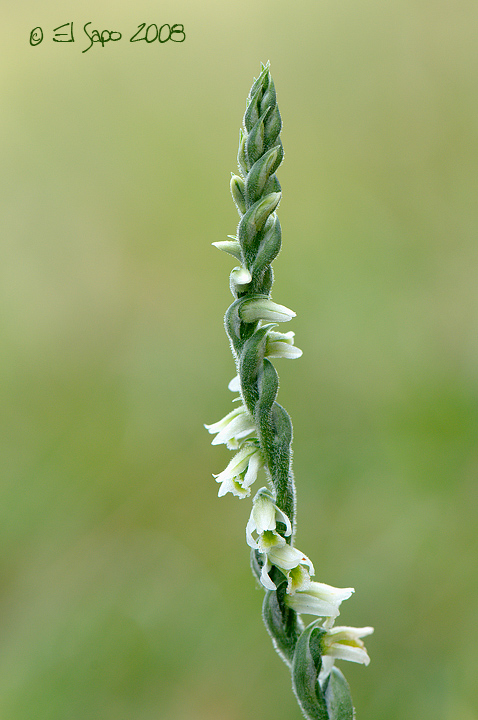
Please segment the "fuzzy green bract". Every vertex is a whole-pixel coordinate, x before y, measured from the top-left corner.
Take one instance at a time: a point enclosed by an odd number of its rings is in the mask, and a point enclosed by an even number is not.
[[[293,333],[277,332],[277,324],[290,321],[295,315],[292,310],[272,300],[273,271],[271,265],[281,248],[281,229],[277,213],[282,191],[276,173],[284,157],[280,134],[282,124],[268,63],[263,66],[249,93],[241,131],[238,155],[239,174],[232,174],[230,188],[240,217],[236,235],[213,244],[241,262],[230,274],[230,287],[234,300],[225,314],[225,326],[236,365],[237,375],[228,386],[233,391],[239,391],[239,406],[218,422],[205,426],[212,433],[217,433],[214,444],[224,443],[237,454],[224,471],[215,476],[220,485],[219,496],[229,492],[241,498],[249,497],[259,470],[264,467],[268,484],[256,493],[245,539],[251,547],[251,565],[253,573],[264,588],[263,619],[277,651],[291,671],[293,689],[304,716],[310,720],[352,720],[354,713],[349,688],[342,673],[333,666],[336,658],[368,664],[369,658],[360,637],[371,633],[372,628],[333,627],[341,602],[352,594],[353,588],[340,589],[311,581],[315,569],[310,559],[294,546],[296,523],[296,500],[292,461],[292,424],[287,411],[276,401],[280,380],[270,358],[298,358],[303,353],[294,346]],[[305,629],[298,611],[320,616]]]

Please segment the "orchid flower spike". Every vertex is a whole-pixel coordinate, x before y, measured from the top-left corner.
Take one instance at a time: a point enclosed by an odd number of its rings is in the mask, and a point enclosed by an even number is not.
[[[225,327],[231,347],[237,373],[227,387],[236,394],[238,405],[220,421],[204,427],[214,436],[213,445],[224,444],[235,453],[223,471],[214,477],[219,485],[218,495],[231,494],[240,498],[248,497],[260,470],[264,468],[267,484],[256,493],[246,528],[246,540],[250,550],[253,573],[265,589],[262,616],[275,648],[291,671],[294,692],[305,717],[323,720],[351,720],[355,716],[349,688],[342,674],[332,666],[337,658],[368,664],[369,657],[361,639],[372,632],[372,628],[334,627],[341,603],[352,595],[354,588],[337,588],[311,580],[315,573],[312,561],[293,544],[296,527],[296,492],[292,464],[292,424],[288,413],[277,401],[279,379],[272,361],[279,358],[296,359],[303,354],[294,344],[294,332],[277,332],[276,323],[292,321],[296,312],[272,300],[273,271],[272,263],[281,249],[282,235],[277,212],[282,195],[276,172],[284,158],[280,135],[282,123],[268,63],[263,66],[249,93],[240,136],[237,173],[232,174],[230,190],[240,218],[236,234],[212,244],[240,263],[230,271],[229,286],[234,300],[225,313]],[[304,628],[302,615],[314,615],[318,618]]]

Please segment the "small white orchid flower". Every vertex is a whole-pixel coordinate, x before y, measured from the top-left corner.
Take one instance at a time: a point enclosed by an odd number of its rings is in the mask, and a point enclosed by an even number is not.
[[[309,558],[296,548],[291,547],[290,545],[285,544],[281,546],[273,546],[267,551],[261,575],[261,581],[263,585],[269,589],[276,589],[275,585],[270,579],[268,574],[273,564],[279,568],[288,580],[287,593],[291,594],[299,590],[305,590],[311,585],[310,576],[315,574],[313,565]],[[303,565],[308,565],[308,571]]]
[[[283,537],[276,532],[276,525],[277,521],[284,523],[286,527],[285,536],[289,536],[293,533],[290,521],[286,514],[277,507],[272,494],[265,486],[258,491],[253,501],[253,506],[250,517],[246,527],[246,535],[247,543],[251,548],[258,549],[262,552],[266,552],[275,545],[284,545],[285,541]],[[258,536],[257,542],[253,536],[255,531]]]
[[[235,409],[219,421],[211,425],[205,425],[205,427],[211,434],[218,433],[212,442],[213,445],[225,443],[229,449],[238,449],[240,444],[239,441],[245,438],[256,430],[253,420],[245,407],[242,405]]]
[[[304,590],[296,591],[293,595],[287,596],[285,600],[286,604],[298,613],[311,614],[321,617],[329,617],[336,618],[339,614],[339,607],[342,601],[348,599],[355,590],[352,588],[336,588],[326,584],[315,582],[310,582],[309,586]]]
[[[341,659],[363,664],[367,665],[371,662],[361,638],[373,634],[374,628],[370,627],[357,628],[346,626],[338,626],[329,628],[320,640],[322,652],[322,667],[319,676],[319,680],[322,684],[330,672],[336,659]]]
[[[266,341],[265,357],[274,358],[278,358],[295,359],[301,357],[303,353],[300,349],[294,346],[294,337],[295,333],[291,331],[286,333],[282,333],[274,331],[269,331]]]
[[[284,306],[278,304],[265,297],[256,299],[246,300],[243,304],[239,312],[241,319],[247,323],[252,323],[261,320],[265,322],[284,322],[289,321],[296,316],[295,312]]]
[[[255,482],[259,469],[264,466],[264,461],[261,452],[255,444],[251,443],[246,443],[232,459],[224,470],[218,475],[214,476],[217,482],[221,484],[218,493],[219,498],[229,492],[241,498],[250,497],[250,486]]]

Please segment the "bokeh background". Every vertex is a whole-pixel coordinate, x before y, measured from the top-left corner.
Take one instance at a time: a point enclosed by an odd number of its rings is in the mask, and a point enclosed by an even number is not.
[[[279,361],[280,399],[293,418],[299,521],[297,543],[314,561],[319,581],[357,589],[340,614],[342,624],[376,626],[367,644],[372,660],[368,668],[341,663],[362,720],[477,720],[477,704],[478,255],[477,234],[478,6],[474,0],[283,0],[127,2],[57,1],[10,3],[1,2],[1,286],[0,717],[4,720],[236,720],[251,718],[299,719],[287,669],[275,654],[260,619],[262,595],[250,575],[244,529],[251,503],[228,496],[219,500],[212,474],[221,471],[230,457],[225,447],[213,448],[202,424],[219,419],[232,408],[227,383],[235,372],[221,320],[231,300],[227,278],[234,261],[209,245],[235,231],[237,216],[228,191],[246,95],[262,61],[270,60],[284,124],[285,160],[281,168],[283,249],[275,264],[274,299],[298,312],[291,326],[305,355],[296,362]],[[184,23],[185,43],[128,43],[140,23]],[[81,27],[90,20],[90,28],[120,30],[124,40],[82,53],[88,43]],[[75,44],[53,43],[53,28],[74,21]],[[35,48],[27,41],[34,26],[42,26],[46,39]]]

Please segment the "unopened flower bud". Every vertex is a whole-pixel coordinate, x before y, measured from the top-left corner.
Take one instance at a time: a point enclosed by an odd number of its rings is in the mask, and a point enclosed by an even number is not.
[[[240,177],[236,175],[232,174],[230,184],[231,194],[240,214],[244,214],[246,212],[246,208],[244,196],[244,180]]]

